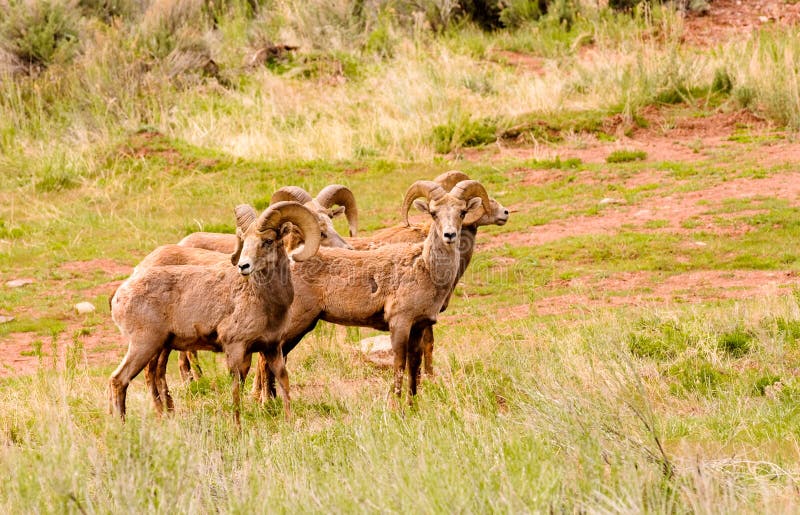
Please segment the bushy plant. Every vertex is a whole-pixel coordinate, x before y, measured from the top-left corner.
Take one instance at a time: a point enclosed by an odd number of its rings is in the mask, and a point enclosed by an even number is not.
[[[64,0],[12,0],[4,7],[0,3],[0,45],[4,50],[29,67],[45,67],[54,63],[68,61],[76,52],[78,40],[78,17],[74,13],[74,6]]]

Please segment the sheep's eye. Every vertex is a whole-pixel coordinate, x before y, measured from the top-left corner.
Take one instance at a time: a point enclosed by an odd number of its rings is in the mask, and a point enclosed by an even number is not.
[[[437,219],[437,214],[435,212],[431,212],[430,214],[431,216],[434,220]]]
[[[266,239],[265,241],[264,239],[263,245],[264,247],[268,247],[272,245],[274,242],[274,240],[272,239]]]
[[[321,234],[321,238],[323,239],[327,239],[328,237],[327,233],[323,232]]]
[[[467,211],[466,210],[462,210],[460,214],[460,217],[463,219],[467,213]]]

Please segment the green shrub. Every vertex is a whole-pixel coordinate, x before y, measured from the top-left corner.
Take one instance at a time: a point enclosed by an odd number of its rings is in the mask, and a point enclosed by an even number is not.
[[[722,68],[718,68],[715,72],[711,87],[711,91],[714,93],[720,93],[729,94],[733,89],[733,80],[726,69]]]
[[[758,395],[763,396],[765,393],[766,387],[770,386],[781,380],[780,377],[776,375],[772,374],[768,374],[757,379],[754,384],[753,391]]]
[[[640,330],[629,335],[628,347],[633,356],[661,360],[673,359],[688,348],[688,338],[677,323],[670,321],[663,322],[651,321],[642,321]]]
[[[441,153],[446,153],[458,148],[478,146],[496,141],[497,137],[497,128],[495,123],[488,119],[471,120],[465,116],[456,120],[451,121],[445,124],[434,127],[432,137],[436,152]]]
[[[33,67],[45,67],[57,62],[66,62],[75,54],[78,42],[78,17],[74,14],[73,7],[65,0],[11,0],[4,6],[0,3],[0,46],[24,64]]]
[[[177,48],[182,40],[191,39],[198,39],[198,35],[209,24],[204,11],[204,4],[202,0],[155,0],[146,10],[139,28],[140,32],[139,43],[143,50],[152,57],[158,59],[164,58]]]
[[[670,366],[665,374],[676,381],[676,386],[685,393],[697,393],[703,395],[711,395],[717,393],[727,380],[728,378],[727,374],[705,359],[698,356],[694,356]]]
[[[751,343],[754,338],[753,334],[739,327],[732,331],[722,334],[718,341],[718,348],[730,356],[736,358],[742,357],[750,351]]]
[[[115,18],[125,18],[131,16],[136,10],[135,0],[77,0],[77,4],[86,15],[96,17],[106,22],[110,22]]]
[[[546,2],[537,0],[511,0],[505,2],[505,6],[499,14],[499,21],[504,27],[513,28],[517,28],[527,22],[539,19],[547,10],[547,6]]]
[[[626,149],[622,150],[617,150],[612,152],[606,159],[606,163],[621,163],[641,160],[645,160],[647,156],[646,152],[638,150],[629,150]]]

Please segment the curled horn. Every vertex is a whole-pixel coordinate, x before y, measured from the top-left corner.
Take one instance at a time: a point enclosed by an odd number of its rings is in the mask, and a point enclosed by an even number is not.
[[[434,181],[442,186],[445,190],[449,192],[458,182],[471,179],[465,173],[457,170],[451,170],[440,175],[435,178]]]
[[[286,186],[275,191],[270,200],[270,204],[274,204],[283,201],[294,201],[304,205],[312,200],[312,198],[310,194],[302,188],[295,186]]]
[[[333,184],[327,186],[317,194],[316,200],[322,207],[329,209],[334,205],[339,205],[345,207],[345,214],[348,222],[350,237],[355,236],[357,232],[358,218],[358,211],[355,198],[350,189],[345,186],[337,184]]]
[[[321,234],[317,217],[307,208],[296,202],[282,201],[272,205],[263,212],[258,220],[257,229],[261,232],[271,229],[279,231],[284,222],[290,222],[296,226],[303,235],[304,243],[303,250],[294,252],[292,256],[295,261],[303,261],[315,255],[321,242]]]
[[[236,228],[237,245],[235,250],[231,257],[231,261],[234,266],[237,265],[243,246],[243,233],[252,223],[256,218],[256,212],[254,208],[245,204],[235,206]]]
[[[403,218],[406,226],[409,226],[408,217],[408,212],[412,203],[416,198],[423,197],[429,200],[438,200],[446,194],[445,190],[438,183],[431,181],[417,181],[410,186],[405,195],[401,212]]]
[[[465,225],[471,225],[477,222],[484,214],[491,211],[491,202],[485,189],[482,184],[474,180],[465,180],[457,183],[452,189],[450,193],[455,196],[467,201],[475,197],[481,197],[483,210],[475,210],[468,214],[463,223]]]
[[[236,226],[244,232],[256,218],[257,214],[255,210],[252,206],[246,204],[242,204],[235,207]]]

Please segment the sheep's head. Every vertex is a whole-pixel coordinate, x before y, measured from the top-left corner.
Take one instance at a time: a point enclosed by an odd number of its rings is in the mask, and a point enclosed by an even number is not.
[[[502,226],[508,221],[509,213],[507,209],[494,199],[490,197],[490,206],[483,211],[477,210],[470,213],[465,219],[463,225],[473,225],[477,226],[496,225]],[[442,186],[447,191],[451,191],[459,182],[470,179],[465,173],[457,170],[451,170],[436,177],[434,181]]]
[[[316,217],[310,210],[296,202],[290,201],[281,201],[269,207],[258,217],[255,209],[247,205],[237,206],[235,210],[237,222],[237,249],[231,258],[234,265],[238,266],[240,273],[246,276],[273,266],[287,255],[282,240],[295,227],[302,233],[305,243],[301,250],[296,252],[291,256],[297,261],[302,261],[316,254],[321,238]]]
[[[458,240],[458,236],[465,218],[470,214],[476,211],[482,213],[490,208],[490,201],[484,188],[478,181],[465,180],[457,183],[448,194],[441,185],[433,181],[418,181],[411,185],[406,193],[403,204],[402,215],[408,226],[408,210],[412,203],[420,210],[429,214],[433,220],[432,231],[437,231],[439,237],[447,244],[453,244]]]
[[[282,187],[274,193],[271,199],[271,204],[281,201],[295,201],[303,204],[317,216],[321,237],[321,245],[327,247],[352,248],[335,230],[332,219],[339,215],[346,214],[350,228],[351,235],[354,235],[357,228],[357,210],[352,192],[344,186],[338,185],[330,185],[323,189],[315,200],[304,189],[294,186]],[[296,233],[286,239],[287,247],[291,249],[300,244],[302,237],[300,233]],[[333,209],[334,204],[341,206]]]

